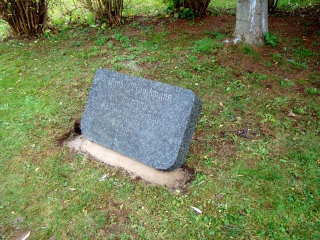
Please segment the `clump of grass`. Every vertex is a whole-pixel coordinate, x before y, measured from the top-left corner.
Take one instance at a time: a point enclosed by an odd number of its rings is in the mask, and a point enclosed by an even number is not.
[[[102,36],[100,37],[95,41],[95,45],[100,46],[104,45],[106,41],[107,42],[110,38],[109,36]]]
[[[262,60],[261,56],[250,46],[246,44],[243,45],[241,50],[245,53],[247,53],[247,54],[252,56],[254,58],[260,61]]]
[[[214,38],[218,40],[222,40],[226,38],[226,35],[221,33],[217,31],[205,31],[205,35],[206,34],[213,37]]]
[[[304,46],[302,46],[298,47],[298,48],[294,50],[294,54],[298,56],[299,58],[303,59],[311,57],[313,57],[317,56],[317,53],[312,52],[309,48],[305,48]]]
[[[307,88],[306,87],[305,92],[311,95],[319,95],[320,93],[320,89],[318,88]]]
[[[298,61],[297,61],[293,59],[289,59],[288,62],[299,69],[308,69],[308,66],[306,62]]]
[[[222,49],[223,45],[222,43],[218,42],[213,39],[206,37],[202,39],[196,41],[193,47],[192,53],[204,53],[208,54],[212,53],[215,49]]]
[[[278,37],[275,35],[269,32],[268,32],[266,33],[265,34],[265,42],[266,44],[271,46],[274,47],[276,46],[279,41]]]
[[[280,86],[287,87],[293,87],[295,84],[292,80],[286,79],[280,81]]]

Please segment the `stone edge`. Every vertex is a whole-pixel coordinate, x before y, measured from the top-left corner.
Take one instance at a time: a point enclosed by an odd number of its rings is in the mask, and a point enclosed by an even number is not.
[[[92,141],[88,139],[83,135],[79,135],[74,139],[65,143],[70,149],[83,154],[88,155],[94,158],[95,160],[116,168],[121,169],[128,173],[134,177],[138,177],[149,183],[164,186],[170,189],[181,189],[185,188],[192,178],[192,176],[189,172],[184,170],[181,168],[168,172],[161,171],[153,168],[143,163],[137,161],[133,159],[107,148]]]

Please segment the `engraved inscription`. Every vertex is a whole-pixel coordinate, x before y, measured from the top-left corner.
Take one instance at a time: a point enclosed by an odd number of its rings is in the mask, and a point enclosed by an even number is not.
[[[114,85],[122,88],[124,87],[123,81],[119,80],[117,80],[114,78],[112,78],[112,79],[108,81],[108,85],[110,86]]]
[[[162,92],[151,89],[148,89],[140,87],[136,87],[136,84],[132,83],[130,84],[129,85],[129,93],[132,94],[145,97],[152,98],[163,101],[171,101],[172,99],[172,95]],[[108,83],[109,86],[116,86],[120,88],[124,88],[125,86],[125,85],[122,80],[118,80],[114,78],[112,78]]]
[[[97,72],[89,95],[88,102],[81,120],[82,133],[89,139],[125,155],[161,170],[172,170],[180,167],[183,163],[187,153],[188,147],[191,141],[196,119],[200,111],[201,104],[198,98],[190,91],[166,84],[110,71],[106,69],[102,69]]]
[[[148,104],[145,102],[135,99],[130,98],[128,97],[124,97],[124,99],[128,105],[129,104],[132,107],[140,108],[145,110],[148,109]]]
[[[146,97],[149,97],[164,101],[170,101],[172,99],[172,95],[161,92],[155,90],[142,88],[135,88],[135,93],[140,94]]]
[[[157,138],[158,134],[158,129],[161,125],[162,130],[167,127],[165,124],[168,120],[157,112],[154,111],[150,105],[150,99],[163,102],[168,102],[172,101],[172,95],[152,89],[139,86],[135,83],[129,83],[122,79],[110,78],[107,83],[111,88],[109,89],[115,88],[114,90],[110,91],[109,98],[105,101],[101,103],[101,107],[108,109],[108,111],[98,120],[100,124],[105,126],[106,131],[105,133],[112,139],[120,135],[125,136],[124,141],[132,143],[142,137],[140,134],[147,131]],[[120,102],[122,102],[122,108],[118,108]]]
[[[147,105],[144,105],[147,103],[141,102],[137,104],[140,105],[137,109],[137,105],[129,104],[134,102],[130,101],[127,107],[124,107],[124,106],[120,109],[118,109],[115,103],[111,102],[103,104],[108,110],[103,117],[102,121],[108,121],[108,117],[113,113],[113,119],[115,115],[116,117],[117,115],[117,121],[124,122],[128,119],[130,120],[128,121],[134,121],[139,127],[140,125],[137,121],[142,121],[139,119],[142,119],[143,124],[141,124],[141,127],[149,127],[153,128],[160,124],[160,123],[165,121],[165,118],[162,116],[158,116],[154,113],[146,113],[140,112],[141,108],[146,108],[147,110]],[[134,103],[137,103],[135,100]],[[139,114],[137,115],[138,110]]]

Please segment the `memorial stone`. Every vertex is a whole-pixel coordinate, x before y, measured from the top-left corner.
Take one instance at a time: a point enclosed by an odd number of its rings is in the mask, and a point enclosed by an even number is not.
[[[96,72],[93,84],[90,91],[88,99],[81,121],[81,130],[83,135],[94,142],[125,155],[131,158],[146,164],[156,169],[168,171],[181,167],[185,160],[195,127],[201,106],[200,100],[192,91],[175,86],[119,73],[105,69],[101,69]]]

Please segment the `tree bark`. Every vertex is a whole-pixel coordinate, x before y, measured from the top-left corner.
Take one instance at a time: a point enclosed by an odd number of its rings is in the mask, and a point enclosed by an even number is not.
[[[189,8],[193,13],[196,17],[204,16],[205,15],[211,0],[185,0],[183,1],[177,0],[175,6],[176,9],[180,11],[180,7],[187,8]]]
[[[235,37],[234,42],[236,43],[240,41],[253,45],[260,45],[264,43],[264,36],[267,31],[268,33],[268,0],[237,0],[236,26],[235,31]]]
[[[11,29],[13,34],[17,37],[29,37],[36,36],[44,32],[46,27],[48,4],[48,0],[0,0],[0,18],[7,22]]]

